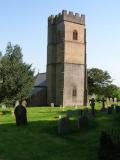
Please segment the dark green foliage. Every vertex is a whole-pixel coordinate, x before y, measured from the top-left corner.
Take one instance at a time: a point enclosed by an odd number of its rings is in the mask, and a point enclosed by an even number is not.
[[[91,68],[93,69],[88,69],[88,90],[90,95],[94,93],[95,94],[101,95],[104,87],[108,86],[111,82],[111,77],[107,71],[104,71],[100,69],[96,68]]]
[[[0,100],[3,102],[8,103],[8,104],[13,102],[15,99],[19,99],[27,96],[30,90],[33,83],[34,78],[33,76],[34,72],[31,68],[31,65],[24,63],[22,58],[23,56],[21,50],[21,49],[18,45],[12,46],[11,43],[8,43],[6,50],[6,52],[4,56],[2,56],[1,61],[0,73],[2,81],[2,84],[0,84]]]
[[[88,91],[89,95],[96,94],[98,96],[98,100],[100,98],[101,100],[101,96],[108,97],[115,97],[119,99],[120,99],[120,88],[113,84],[112,85],[112,81],[111,77],[108,72],[101,69],[95,68],[90,68],[92,69],[88,69]]]

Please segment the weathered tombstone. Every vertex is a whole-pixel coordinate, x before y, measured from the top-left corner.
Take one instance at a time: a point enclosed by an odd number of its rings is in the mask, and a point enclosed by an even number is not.
[[[66,117],[61,118],[60,116],[60,119],[58,121],[58,134],[63,135],[68,133],[69,131],[69,119]]]
[[[116,113],[120,113],[120,106],[118,105],[116,105],[115,108]]]
[[[73,111],[72,110],[68,110],[67,112],[67,116],[68,118],[72,117],[73,113]]]
[[[102,103],[102,108],[105,109],[105,105],[106,99],[105,101],[104,96],[101,101]]]
[[[85,108],[83,111],[83,115],[86,116],[88,116],[89,112],[88,108]]]
[[[5,108],[7,108],[5,104],[2,104],[2,109],[5,110],[7,109]]]
[[[114,100],[114,104],[117,105],[117,98],[115,96]]]
[[[93,97],[91,100],[90,98],[90,102],[89,100],[92,111],[92,115],[95,115],[95,99]]]
[[[51,107],[54,107],[54,103],[51,103]]]
[[[81,109],[77,109],[76,112],[78,117],[81,117],[83,113],[83,110]]]
[[[113,98],[110,98],[110,107],[113,103]]]
[[[86,116],[81,116],[83,117],[79,117],[78,120],[78,128],[83,129],[87,128],[88,126],[88,117]]]
[[[14,112],[16,120],[16,124],[19,126],[22,125],[26,125],[27,123],[27,112],[25,107],[23,106],[22,105],[20,101],[20,104],[15,108]]]
[[[113,110],[113,108],[112,107],[108,107],[108,114],[112,114]]]
[[[108,97],[106,100],[107,107],[108,106],[110,106],[110,101]]]

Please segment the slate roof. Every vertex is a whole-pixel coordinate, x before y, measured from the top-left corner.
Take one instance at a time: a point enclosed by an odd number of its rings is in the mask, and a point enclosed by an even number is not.
[[[42,87],[47,87],[46,74],[47,73],[39,73],[36,75],[36,79],[33,87],[32,88],[31,93],[30,91],[30,96],[38,92],[44,88]]]
[[[34,87],[40,87],[45,86],[46,88],[47,84],[46,77],[46,73],[38,73],[36,77],[35,84],[34,82]]]

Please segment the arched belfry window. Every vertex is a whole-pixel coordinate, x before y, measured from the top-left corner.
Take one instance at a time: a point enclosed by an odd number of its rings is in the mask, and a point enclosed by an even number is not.
[[[75,29],[73,32],[73,40],[78,40],[78,33]]]
[[[73,97],[77,96],[77,91],[76,87],[74,87],[72,92],[72,96],[75,96]]]

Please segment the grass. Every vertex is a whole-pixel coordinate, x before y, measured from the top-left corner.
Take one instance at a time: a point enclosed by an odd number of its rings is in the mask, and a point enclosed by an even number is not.
[[[82,131],[73,132],[68,135],[62,136],[57,135],[57,122],[59,115],[64,116],[66,110],[71,108],[64,109],[64,111],[57,107],[51,109],[50,107],[32,107],[27,109],[28,115],[28,119],[29,123],[28,126],[18,127],[16,126],[14,117],[11,113],[12,109],[8,109],[7,111],[0,115],[0,160],[97,160],[97,150],[99,145],[99,141],[100,131],[104,129],[115,128],[119,128],[120,116],[115,113],[111,115],[104,113],[98,113],[94,118],[90,118],[90,126],[91,126],[88,130]]]

